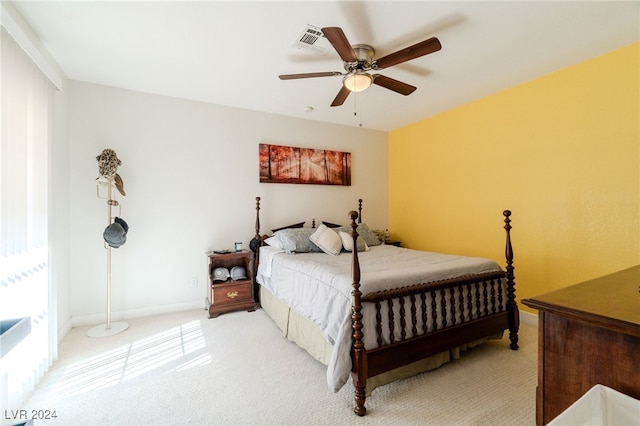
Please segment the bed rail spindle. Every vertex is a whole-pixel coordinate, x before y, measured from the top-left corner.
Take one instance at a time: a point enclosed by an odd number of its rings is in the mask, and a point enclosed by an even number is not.
[[[490,287],[491,291],[490,293],[491,307],[491,311],[492,313],[496,313],[498,312],[498,308],[496,305],[496,292],[495,285],[496,287],[496,282],[493,278],[490,281]]]
[[[443,289],[440,291],[441,295],[441,312],[443,317],[442,320],[442,324],[443,328],[447,328],[447,308],[446,293],[446,289]]]
[[[404,341],[406,338],[406,316],[405,303],[405,299],[404,295],[399,297],[400,311],[400,325],[401,341]]]
[[[421,295],[421,305],[423,330],[423,334],[426,334],[428,331],[428,318],[426,300],[426,292],[422,292]]]
[[[383,338],[382,325],[381,304],[379,300],[378,299],[375,303],[376,315],[376,325],[377,343],[378,347],[383,346],[384,341]]]
[[[460,317],[460,322],[463,323],[465,322],[465,312],[464,293],[464,289],[468,286],[463,286],[465,287],[460,287],[459,292],[459,297]]]
[[[391,344],[395,343],[395,329],[394,320],[395,318],[393,310],[393,301],[390,297],[387,301],[388,308],[388,312],[389,334],[389,341]]]
[[[481,301],[480,287],[479,282],[475,282],[475,292],[476,312],[476,318],[480,317],[482,311],[481,310],[481,304],[480,299]]]
[[[411,308],[412,332],[412,336],[416,336],[417,334],[417,314],[416,299],[415,294],[411,294],[410,298]]]
[[[362,307],[360,285],[360,267],[358,259],[356,241],[358,236],[356,220],[359,215],[354,211],[350,211],[349,216],[351,223],[351,234],[353,239],[352,262],[352,294],[353,298],[352,313],[352,343],[353,381],[355,389],[354,394],[355,403],[354,412],[359,416],[364,416],[366,413],[365,403],[366,399],[366,385],[368,369],[367,360],[367,356],[363,341]]]
[[[482,284],[483,302],[484,310],[484,314],[485,316],[489,314],[488,294],[487,281],[483,280]]]
[[[467,287],[467,301],[468,319],[469,321],[474,319],[473,312],[473,305],[472,290],[472,286],[470,283]]]
[[[435,290],[430,291],[431,297],[431,306],[432,320],[433,322],[432,327],[432,331],[434,331],[438,330],[438,316],[436,299],[436,295]]]
[[[456,325],[457,321],[456,314],[456,306],[455,293],[455,289],[451,287],[450,292],[450,299],[451,313],[451,317],[452,325]]]

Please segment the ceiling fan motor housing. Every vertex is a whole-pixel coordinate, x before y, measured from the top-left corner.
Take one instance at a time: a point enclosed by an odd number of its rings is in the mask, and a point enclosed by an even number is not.
[[[357,44],[352,46],[353,49],[357,58],[357,62],[344,62],[344,67],[347,72],[368,71],[372,69],[373,59],[375,53],[374,49],[370,46],[365,44]]]

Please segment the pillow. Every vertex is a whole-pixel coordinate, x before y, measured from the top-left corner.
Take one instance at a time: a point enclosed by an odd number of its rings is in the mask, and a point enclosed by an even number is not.
[[[346,251],[353,251],[353,239],[349,232],[339,231],[339,235],[341,239],[343,246]],[[370,249],[362,237],[358,236],[356,241],[357,251],[360,252],[367,251]]]
[[[321,250],[308,239],[316,230],[312,228],[290,228],[278,231],[273,235],[282,242],[282,249],[287,252],[305,253],[310,252],[321,252]]]
[[[360,223],[357,228],[357,232],[363,237],[368,246],[375,246],[380,245],[383,243],[370,228],[364,223]]]
[[[279,249],[283,249],[285,247],[284,246],[281,240],[277,237],[275,235],[264,240],[264,243],[268,245]]]
[[[364,223],[359,223],[357,229],[357,231],[360,237],[362,237],[366,243],[368,247],[376,246],[382,244],[382,242],[370,228]],[[351,231],[351,227],[347,225],[340,228],[341,231],[345,231],[350,235]]]
[[[309,238],[314,244],[327,254],[336,255],[340,254],[342,247],[342,241],[338,233],[322,223],[318,228]]]

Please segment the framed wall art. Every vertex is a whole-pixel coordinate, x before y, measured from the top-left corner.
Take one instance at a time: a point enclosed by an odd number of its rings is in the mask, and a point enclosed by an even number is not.
[[[260,182],[265,183],[319,184],[351,186],[351,154],[347,152],[308,148],[303,148],[259,143],[259,170]]]

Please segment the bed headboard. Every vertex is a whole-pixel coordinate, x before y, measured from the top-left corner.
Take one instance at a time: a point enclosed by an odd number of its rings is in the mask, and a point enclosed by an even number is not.
[[[260,213],[260,207],[261,197],[257,196],[256,199],[256,209],[255,232],[254,238],[250,241],[250,248],[255,254],[261,245],[262,247],[264,240],[269,236],[261,234]],[[274,233],[280,230],[294,228],[302,228],[306,222],[303,221],[270,230]],[[363,201],[362,199],[358,199],[358,223],[362,223],[362,207]],[[342,226],[342,225],[324,221],[322,222],[326,227],[335,228]],[[315,218],[312,221],[312,228],[315,228]]]

